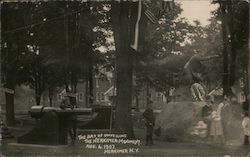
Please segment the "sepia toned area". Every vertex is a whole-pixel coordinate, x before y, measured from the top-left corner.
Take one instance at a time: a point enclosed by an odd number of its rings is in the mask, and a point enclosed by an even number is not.
[[[1,80],[0,84],[1,124],[1,151],[4,156],[37,156],[41,155],[50,156],[58,155],[69,156],[226,156],[250,156],[249,140],[250,132],[249,103],[250,78],[249,49],[249,0],[218,0],[190,1],[186,0],[126,1],[65,1],[1,2]]]

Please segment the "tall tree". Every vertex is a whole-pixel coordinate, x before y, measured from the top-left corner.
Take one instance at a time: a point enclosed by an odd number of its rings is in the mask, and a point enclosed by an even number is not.
[[[129,9],[132,2],[126,1],[119,2],[112,2],[112,21],[114,32],[115,43],[116,51],[116,60],[117,64],[116,68],[117,74],[117,96],[116,103],[115,126],[116,130],[127,134],[130,139],[134,137],[132,120],[131,113],[131,109],[132,97],[131,93],[132,89],[132,83],[133,63],[130,45],[129,25],[130,21],[129,20]]]
[[[29,16],[29,9],[33,9],[34,7],[27,4],[23,4],[22,6],[19,6],[18,3],[3,3],[1,12],[2,26],[2,63],[1,61],[2,67],[1,71],[5,79],[4,83],[4,87],[11,90],[13,92],[5,92],[6,102],[5,106],[6,108],[6,123],[11,126],[15,125],[14,104],[14,93],[15,87],[20,80],[20,70],[21,72],[23,67],[22,64],[22,56],[26,54],[27,50],[27,39],[30,35],[27,33],[26,29],[16,29],[27,25],[29,19],[25,17]]]
[[[235,80],[239,79],[240,77],[244,77],[247,65],[246,57],[247,53],[247,43],[249,39],[247,35],[249,30],[248,28],[249,24],[246,20],[249,16],[249,3],[243,0],[241,1],[225,0],[227,1],[213,1],[220,4],[220,10],[221,14],[220,18],[222,19],[223,44],[224,50],[223,49],[224,63],[224,71],[223,80],[224,94],[228,94],[230,86],[234,84]]]
[[[92,45],[96,42],[105,38],[100,31],[94,32],[93,28],[99,25],[99,22],[103,15],[95,12],[97,5],[92,8],[89,4],[93,2],[83,3],[85,2],[71,2],[67,11],[66,10],[66,2],[38,2],[34,3],[4,3],[2,6],[2,41],[3,53],[1,54],[3,59],[1,63],[2,67],[1,72],[3,72],[5,80],[4,84],[5,88],[14,90],[16,84],[28,83],[36,89],[37,104],[40,104],[40,98],[43,91],[49,90],[50,100],[50,104],[52,101],[53,89],[57,86],[61,86],[62,81],[71,83],[75,89],[78,78],[84,77],[82,73],[77,71],[84,71],[82,65],[87,65],[91,61],[91,66],[94,66],[98,60],[99,54],[93,50],[94,48]],[[6,92],[6,117],[8,125],[14,125],[14,95]],[[69,18],[68,34],[69,42],[68,46],[70,53],[66,53],[65,34],[65,27],[60,27],[63,26],[65,17]],[[98,41],[96,36],[97,32],[99,36]],[[62,74],[67,71],[67,74]],[[70,58],[69,62],[66,61]]]

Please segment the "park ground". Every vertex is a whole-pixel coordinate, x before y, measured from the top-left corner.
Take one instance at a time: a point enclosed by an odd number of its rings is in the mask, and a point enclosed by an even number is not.
[[[104,154],[104,150],[101,150],[86,148],[86,144],[85,144],[78,140],[75,145],[65,145],[54,146],[44,145],[22,144],[18,144],[16,138],[8,139],[4,139],[2,142],[1,149],[3,156],[80,156],[88,157],[97,156],[107,157],[114,156],[121,156],[156,157],[163,157],[168,156],[172,157],[179,156],[177,157],[186,156],[194,156],[198,157],[204,156],[208,157],[212,156],[225,157],[243,157],[250,156],[250,146],[240,146],[224,145],[224,146],[217,144],[218,145],[210,144],[207,140],[207,142],[202,141],[190,142],[178,142],[176,141],[172,142],[168,142],[161,138],[154,136],[154,146],[145,146],[145,129],[144,124],[139,120],[142,115],[133,113],[133,117],[134,125],[134,131],[136,138],[140,140],[142,144],[134,148],[138,149],[138,152],[130,153]],[[19,124],[15,127],[9,127],[14,137],[18,137],[26,133],[33,128],[35,124],[34,119],[28,118],[26,120],[33,120]],[[95,133],[105,133],[110,132],[110,130],[94,130]],[[86,130],[78,129],[78,135],[85,134]],[[133,148],[135,146],[126,145],[126,148]],[[19,117],[17,116],[17,119],[22,119]],[[120,149],[120,146],[116,146],[116,147]]]
[[[136,138],[140,140],[142,144],[136,147],[128,145],[124,146],[127,148],[134,148],[138,149],[138,152],[128,153],[120,153],[104,154],[104,150],[101,150],[86,148],[86,144],[85,144],[78,140],[75,145],[68,144],[68,145],[51,146],[47,145],[20,144],[18,144],[16,138],[2,140],[1,144],[1,148],[2,156],[65,156],[84,156],[88,157],[97,156],[108,157],[112,156],[149,157],[163,157],[167,156],[174,157],[194,156],[198,157],[204,156],[208,157],[212,156],[225,157],[243,157],[250,156],[250,146],[239,146],[212,144],[203,141],[197,142],[167,142],[160,138],[154,137],[154,146],[145,146],[145,142],[144,138],[145,134],[145,129],[142,124],[137,124],[134,131]],[[14,137],[17,137],[32,129],[35,124],[25,125],[25,122],[23,126],[9,127]],[[78,135],[86,133],[86,130],[82,130],[78,129]],[[95,130],[94,133],[103,133],[104,130]],[[117,149],[122,149],[125,147],[116,146]],[[106,130],[105,132],[110,132],[110,130]]]
[[[64,146],[50,146],[32,145],[22,144],[18,145],[10,144],[7,149],[3,150],[3,155],[8,156],[84,156],[88,157],[95,156],[103,156],[101,157],[108,156],[106,157],[113,156],[128,156],[149,157],[182,156],[195,156],[200,157],[204,156],[208,157],[212,156],[231,157],[244,157],[249,156],[250,150],[249,148],[242,146],[238,147],[218,146],[209,145],[205,144],[189,143],[174,143],[162,142],[156,141],[153,146],[142,146],[138,147],[139,151],[138,153],[118,154],[104,154],[103,151],[98,151],[84,148],[84,145],[78,144],[71,146],[72,145]],[[7,146],[2,146],[5,147]]]
[[[88,157],[97,156],[108,157],[112,156],[149,157],[165,157],[170,156],[170,157],[174,156],[182,157],[187,156],[198,157],[204,156],[208,157],[212,156],[225,157],[243,157],[250,156],[250,146],[230,146],[214,145],[205,143],[175,142],[167,142],[160,139],[155,139],[153,146],[144,146],[145,142],[143,138],[144,132],[141,130],[136,130],[135,132],[139,137],[141,141],[142,145],[136,147],[139,151],[139,152],[119,154],[104,154],[104,150],[88,149],[84,147],[87,146],[79,141],[74,145],[69,144],[64,146],[63,145],[55,146],[42,145],[22,144],[17,144],[15,138],[11,139],[6,139],[2,141],[1,149],[2,155],[7,157],[12,156],[80,156]],[[128,144],[127,147],[130,147]]]

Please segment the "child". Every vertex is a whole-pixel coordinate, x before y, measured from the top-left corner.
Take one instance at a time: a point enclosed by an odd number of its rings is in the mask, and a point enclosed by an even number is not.
[[[153,145],[153,140],[152,138],[153,134],[153,130],[155,122],[155,119],[152,107],[153,102],[151,100],[147,106],[147,109],[145,110],[143,114],[143,118],[144,118],[146,122],[145,121],[146,129],[146,145]]]
[[[242,125],[244,132],[244,145],[249,145],[249,141],[250,131],[250,121],[249,114],[250,113],[246,112],[244,114],[243,122],[242,120]]]

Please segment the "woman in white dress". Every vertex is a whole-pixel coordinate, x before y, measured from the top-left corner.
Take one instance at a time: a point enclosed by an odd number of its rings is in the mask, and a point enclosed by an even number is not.
[[[215,143],[217,138],[219,138],[221,144],[224,144],[224,137],[222,124],[221,117],[221,113],[223,109],[228,103],[228,98],[225,97],[223,102],[222,102],[218,105],[214,105],[213,108],[213,112],[211,114],[211,119],[210,134],[213,138],[213,143]]]

